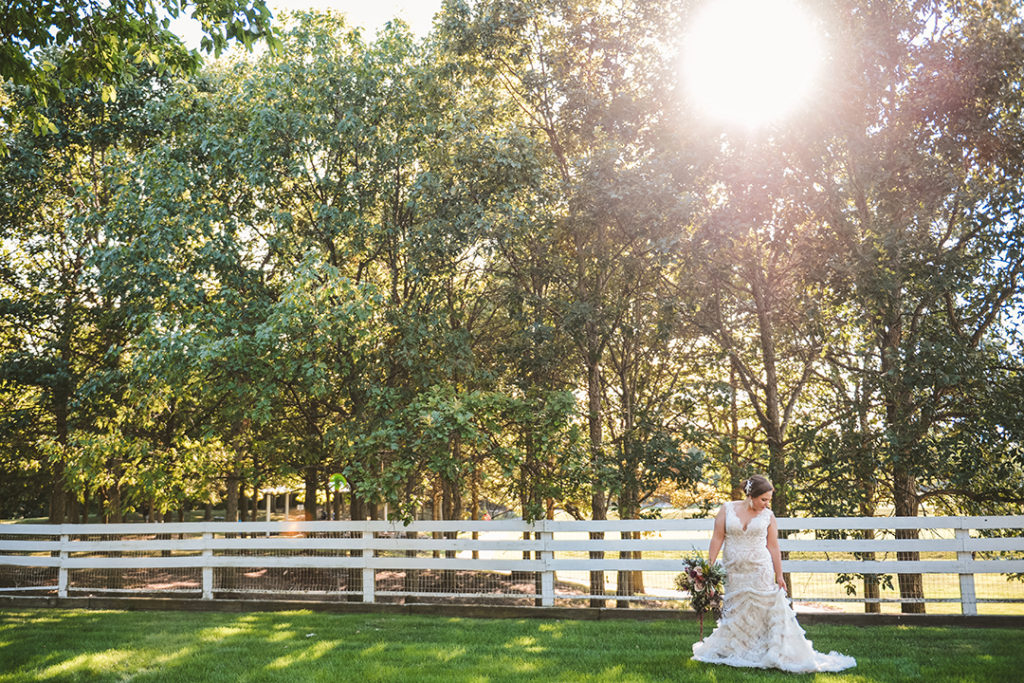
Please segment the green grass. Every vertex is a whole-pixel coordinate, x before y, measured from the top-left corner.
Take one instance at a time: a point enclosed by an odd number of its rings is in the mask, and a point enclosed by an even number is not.
[[[690,646],[697,638],[697,624],[692,622],[496,620],[435,617],[297,612],[261,613],[130,612],[67,610],[0,610],[0,682],[47,680],[72,681],[375,681],[704,681],[711,682],[792,680],[795,676],[772,671],[740,670],[689,661]],[[854,681],[1020,681],[1024,633],[1018,630],[896,627],[815,626],[806,629],[819,651],[835,649],[856,656],[859,666],[845,673],[799,676],[801,680]]]

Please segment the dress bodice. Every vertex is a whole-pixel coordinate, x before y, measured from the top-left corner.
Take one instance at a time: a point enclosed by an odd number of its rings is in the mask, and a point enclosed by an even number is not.
[[[761,565],[766,561],[770,564],[771,560],[767,548],[767,532],[771,522],[772,516],[770,509],[766,508],[752,518],[745,527],[735,509],[736,503],[726,503],[726,535],[723,559],[727,569],[732,565],[754,562]]]

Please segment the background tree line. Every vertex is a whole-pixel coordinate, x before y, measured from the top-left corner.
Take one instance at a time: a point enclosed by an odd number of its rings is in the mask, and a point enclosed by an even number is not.
[[[117,521],[134,512],[157,518],[222,504],[229,519],[251,517],[261,486],[302,481],[309,517],[331,474],[343,473],[352,488],[345,515],[478,519],[485,501],[499,501],[528,518],[551,517],[557,508],[577,518],[638,517],[656,493],[703,509],[723,495],[737,497],[747,474],[767,471],[778,488],[772,505],[779,516],[1021,512],[1024,499],[1019,322],[1023,271],[1024,33],[1014,3],[834,0],[814,5],[830,56],[814,100],[799,114],[757,132],[725,127],[695,112],[679,76],[679,53],[694,1],[447,0],[430,35],[419,40],[397,21],[370,40],[335,14],[298,13],[271,31],[259,4],[250,6],[246,44],[268,33],[273,49],[201,66],[198,56],[123,60],[115,80],[81,67],[74,48],[36,43],[23,48],[28,71],[5,73],[0,216],[0,514],[64,521]],[[45,58],[62,75],[42,99],[31,61]],[[905,594],[920,590],[919,577],[907,576]],[[237,35],[220,28],[218,49]]]

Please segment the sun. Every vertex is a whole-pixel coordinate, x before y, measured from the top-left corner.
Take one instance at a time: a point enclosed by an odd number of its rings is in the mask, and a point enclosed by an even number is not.
[[[751,129],[783,119],[809,98],[821,65],[823,53],[820,32],[808,11],[795,0],[709,0],[694,17],[687,31],[683,57],[683,75],[689,95],[699,112],[709,117]]]

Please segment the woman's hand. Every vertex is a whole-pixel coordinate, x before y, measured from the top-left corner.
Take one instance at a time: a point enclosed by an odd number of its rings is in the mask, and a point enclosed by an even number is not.
[[[781,578],[779,578],[777,582],[778,585],[782,591],[788,595],[788,589],[785,580]]]

